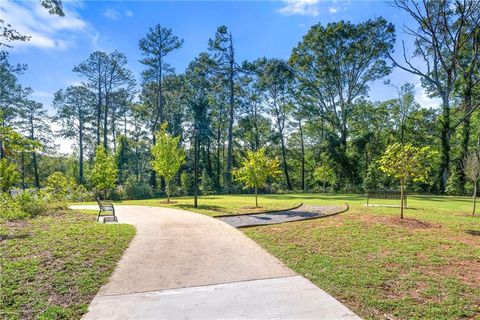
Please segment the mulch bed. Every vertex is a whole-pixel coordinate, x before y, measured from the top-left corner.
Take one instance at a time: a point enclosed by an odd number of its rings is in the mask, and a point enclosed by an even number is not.
[[[348,210],[348,205],[340,206],[328,206],[306,205],[301,205],[303,206],[289,210],[254,214],[229,216],[222,216],[216,217],[226,223],[238,228],[275,224],[321,218],[337,214]]]

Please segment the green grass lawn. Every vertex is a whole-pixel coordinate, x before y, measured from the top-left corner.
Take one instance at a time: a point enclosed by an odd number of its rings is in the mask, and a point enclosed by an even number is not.
[[[309,279],[344,303],[361,316],[368,319],[457,319],[461,318],[480,319],[480,217],[470,217],[471,199],[466,197],[409,196],[405,222],[398,220],[399,208],[383,207],[364,207],[365,197],[358,195],[287,194],[283,195],[264,195],[259,198],[261,210],[285,208],[301,203],[326,205],[347,203],[351,206],[348,212],[330,218],[243,229],[244,233],[256,241],[294,270]],[[219,196],[199,197],[199,208],[194,210],[191,198],[174,198],[175,204],[164,204],[162,199],[119,202],[125,204],[166,206],[190,210],[209,215],[250,212],[255,198],[249,195]],[[396,200],[376,201],[377,204],[399,204]]]
[[[110,225],[96,223],[92,213],[67,211],[51,215],[39,216],[35,218],[13,222],[0,223],[0,319],[79,319],[98,290],[108,279],[119,259],[135,234],[135,228],[130,225]]]

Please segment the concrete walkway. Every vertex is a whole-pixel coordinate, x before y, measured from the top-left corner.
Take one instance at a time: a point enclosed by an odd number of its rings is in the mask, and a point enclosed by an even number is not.
[[[119,223],[129,223],[136,227],[137,233],[122,257],[108,283],[102,287],[91,303],[84,319],[304,319],[360,319],[339,302],[304,278],[298,275],[235,228],[210,217],[186,211],[167,208],[139,206],[116,206]],[[72,206],[79,209],[96,209],[96,206]]]

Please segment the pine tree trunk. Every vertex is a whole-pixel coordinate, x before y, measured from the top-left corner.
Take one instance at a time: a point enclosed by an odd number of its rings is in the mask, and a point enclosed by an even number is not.
[[[225,180],[226,192],[229,193],[232,191],[232,179],[231,172],[233,164],[233,134],[234,112],[234,61],[235,63],[234,57],[233,44],[231,34],[230,36],[230,48],[229,71],[229,89],[230,93],[229,110],[228,138],[227,147],[227,159],[225,176]]]
[[[301,146],[301,187],[302,191],[305,191],[305,154],[304,143],[303,130],[301,121],[299,121],[300,138]]]
[[[36,152],[33,152],[32,155],[32,161],[34,172],[34,176],[35,186],[36,188],[40,188],[40,182],[38,170],[38,165],[37,156]]]
[[[108,150],[108,119],[109,99],[109,94],[110,93],[106,92],[105,102],[105,106],[103,124],[103,143],[105,150]]]
[[[84,123],[80,122],[79,127],[79,183],[82,184],[83,184],[84,180],[84,160],[83,141],[83,124]]]

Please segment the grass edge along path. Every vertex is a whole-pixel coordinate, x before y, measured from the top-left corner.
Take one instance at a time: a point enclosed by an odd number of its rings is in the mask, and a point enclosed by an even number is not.
[[[116,265],[135,233],[135,227],[125,224],[103,224],[95,222],[97,212],[74,210],[64,210],[51,215],[41,215],[30,219],[0,224],[0,232],[5,240],[0,241],[0,319],[79,319],[87,310],[89,304],[101,286],[107,282]]]

